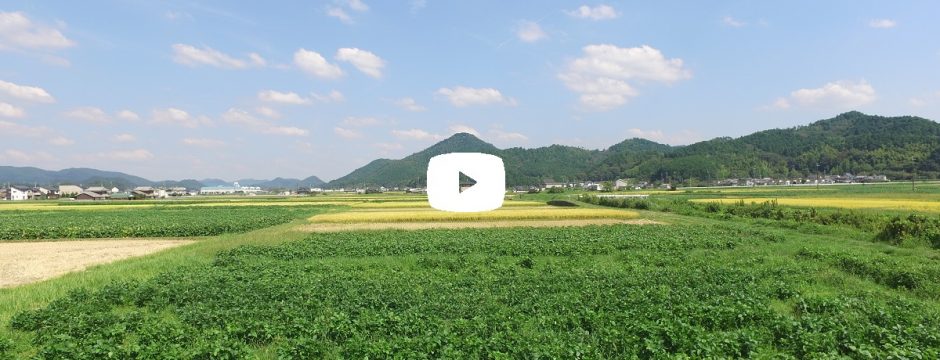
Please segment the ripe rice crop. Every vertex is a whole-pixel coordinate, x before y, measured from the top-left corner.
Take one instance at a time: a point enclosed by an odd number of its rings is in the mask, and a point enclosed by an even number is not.
[[[427,211],[401,210],[377,211],[353,211],[318,215],[311,218],[312,222],[331,223],[384,222],[416,222],[439,221],[476,221],[499,220],[564,220],[587,219],[630,219],[639,217],[638,212],[615,209],[582,208],[576,209],[547,207],[498,209],[494,211],[475,213],[459,213],[431,210]]]
[[[759,203],[775,201],[780,205],[806,207],[823,207],[857,209],[875,209],[909,211],[917,211],[940,212],[940,202],[934,201],[924,201],[904,199],[847,198],[790,198],[786,197],[774,198],[749,197],[745,198],[731,198],[697,199],[689,200],[695,202],[717,202],[725,204],[732,204],[743,200],[746,203]]]
[[[426,201],[397,201],[393,202],[385,201],[353,203],[349,205],[354,208],[430,208],[430,204]],[[502,207],[540,206],[545,205],[544,203],[532,201],[504,201]]]

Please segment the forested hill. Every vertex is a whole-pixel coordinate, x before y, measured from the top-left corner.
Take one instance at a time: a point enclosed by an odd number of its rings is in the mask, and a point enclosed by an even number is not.
[[[767,130],[737,138],[718,138],[685,146],[674,147],[642,139],[630,139],[603,150],[589,150],[575,147],[556,145],[531,149],[513,148],[501,150],[469,134],[457,134],[429,148],[400,160],[379,159],[328,184],[332,187],[370,186],[423,186],[427,162],[432,156],[450,152],[482,152],[502,156],[506,165],[508,185],[535,185],[547,180],[611,180],[619,178],[634,178],[640,180],[686,181],[691,177],[697,180],[714,180],[735,177],[757,177],[794,178],[808,176],[818,171],[824,174],[883,174],[893,178],[909,178],[915,168],[918,177],[933,178],[940,176],[940,124],[920,117],[884,117],[849,111],[834,118],[794,128]]]

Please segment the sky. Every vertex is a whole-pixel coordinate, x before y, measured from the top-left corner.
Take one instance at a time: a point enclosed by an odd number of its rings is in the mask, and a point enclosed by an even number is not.
[[[335,179],[377,158],[401,159],[457,132],[470,132],[501,148],[561,144],[598,150],[635,136],[678,146],[721,136],[740,136],[761,130],[802,125],[852,110],[885,116],[914,115],[940,120],[940,1],[828,1],[604,2],[406,1],[353,0],[252,2],[208,1],[1,1],[0,7],[0,165],[32,166],[53,170],[78,166],[126,172],[153,180],[218,178],[227,179],[319,176],[325,180]]]

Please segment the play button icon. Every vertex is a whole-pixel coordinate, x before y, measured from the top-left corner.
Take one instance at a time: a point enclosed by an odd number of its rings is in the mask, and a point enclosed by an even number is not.
[[[493,155],[478,153],[449,153],[436,156],[430,159],[427,172],[427,187],[428,201],[433,208],[444,211],[457,212],[478,212],[494,210],[502,206],[505,192],[505,171],[502,159]]]

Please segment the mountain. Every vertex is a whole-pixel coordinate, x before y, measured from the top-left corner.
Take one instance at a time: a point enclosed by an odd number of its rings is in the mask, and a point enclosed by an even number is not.
[[[882,174],[892,178],[909,178],[915,168],[919,178],[937,178],[940,174],[940,123],[913,116],[887,117],[868,115],[853,111],[807,125],[792,128],[767,130],[736,138],[722,137],[685,146],[670,146],[643,139],[628,139],[601,151],[558,145],[529,149],[521,148],[499,149],[469,134],[457,134],[422,151],[399,160],[379,159],[329,183],[328,187],[377,186],[423,186],[427,162],[432,156],[450,152],[479,152],[493,154],[503,158],[507,174],[507,185],[535,185],[547,180],[563,181],[582,180],[611,180],[623,178],[651,181],[715,180],[736,177],[798,178],[816,174]]]
[[[55,171],[50,171],[32,167],[22,167],[0,166],[0,183],[8,183],[30,185],[36,184],[43,185],[74,184],[79,184],[86,187],[91,186],[101,186],[112,187],[116,186],[122,188],[151,185],[152,181],[139,177],[123,173],[85,168],[72,168]]]
[[[56,171],[52,171],[31,167],[0,166],[0,185],[9,184],[55,186],[62,184],[69,184],[80,185],[87,188],[93,186],[117,187],[121,189],[129,189],[140,186],[184,187],[190,190],[197,190],[206,186],[230,186],[232,182],[212,178],[200,180],[191,179],[155,181],[123,173],[85,168],[73,168]],[[259,186],[265,189],[308,187],[319,187],[325,183],[315,175],[304,179],[276,178],[272,180],[263,180],[247,179],[239,180],[240,184],[246,186]]]

